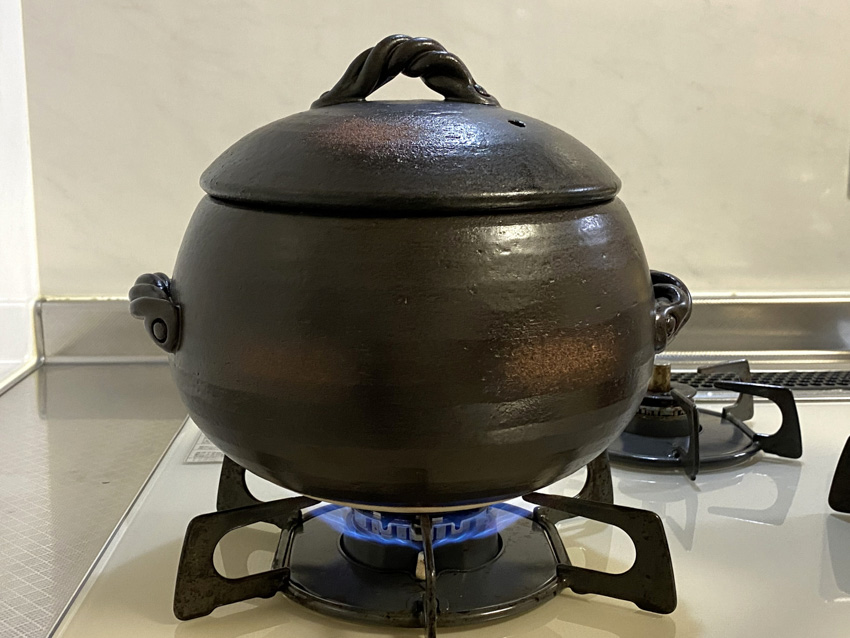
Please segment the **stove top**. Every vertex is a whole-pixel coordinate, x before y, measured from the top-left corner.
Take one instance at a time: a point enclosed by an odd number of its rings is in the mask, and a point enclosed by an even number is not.
[[[428,638],[435,638],[439,627],[460,626],[506,618],[547,602],[565,588],[581,594],[599,594],[631,602],[641,609],[667,614],[676,608],[676,590],[665,531],[658,515],[650,511],[614,505],[613,484],[606,452],[587,465],[585,484],[576,497],[537,493],[526,494],[522,500],[536,506],[532,511],[504,503],[453,512],[408,514],[363,510],[334,504],[320,505],[311,498],[299,496],[263,502],[253,496],[246,484],[247,471],[226,456],[222,460],[216,512],[195,517],[189,524],[182,549],[175,587],[174,612],[180,620],[189,620],[207,615],[219,607],[250,599],[271,597],[279,592],[310,609],[343,619],[404,627],[423,627]],[[635,563],[624,573],[611,573],[573,565],[555,524],[577,516],[612,525],[626,533],[635,547]],[[259,522],[272,523],[281,531],[275,554],[265,571],[235,579],[226,578],[216,569],[214,555],[218,546],[224,562],[236,560],[245,552],[225,553],[219,544],[230,532]]]
[[[850,619],[850,516],[832,511],[827,500],[840,455],[850,433],[850,402],[799,402],[798,407],[804,442],[802,458],[794,460],[757,453],[740,465],[718,470],[703,467],[694,482],[679,469],[612,468],[615,503],[656,513],[664,525],[675,572],[679,606],[669,615],[650,614],[627,601],[565,589],[550,601],[523,614],[496,622],[443,631],[472,638],[500,636],[708,636],[717,635],[758,637],[784,635],[844,636]],[[188,462],[204,458],[195,448],[200,435],[193,423],[187,422],[105,551],[58,630],[62,638],[96,638],[123,634],[129,626],[138,638],[169,636],[193,637],[278,636],[422,636],[422,630],[355,623],[316,613],[280,595],[239,602],[216,609],[208,616],[183,623],[172,612],[175,581],[187,520],[216,510],[216,490],[221,464]],[[577,516],[556,523],[557,533],[572,566],[608,573],[625,572],[635,559],[635,547],[627,535],[609,524]],[[213,559],[218,570],[232,579],[266,571],[279,551],[280,529],[261,521],[225,535]],[[543,490],[552,496],[574,496],[586,485],[583,471]],[[250,490],[263,501],[297,496],[249,475]],[[759,432],[777,422],[772,405],[756,402],[752,428]],[[519,499],[507,504],[532,516],[536,504]]]

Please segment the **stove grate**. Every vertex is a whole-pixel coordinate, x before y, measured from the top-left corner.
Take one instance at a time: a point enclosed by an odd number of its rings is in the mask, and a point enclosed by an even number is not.
[[[850,438],[846,444],[839,459],[830,489],[828,500],[829,504],[834,510],[845,513],[850,513]]]
[[[669,549],[662,521],[654,512],[614,505],[610,468],[605,452],[587,466],[586,484],[576,497],[531,493],[523,499],[537,506],[532,513],[522,509],[515,525],[502,529],[502,553],[482,567],[458,573],[457,569],[438,570],[432,541],[432,514],[422,514],[417,518],[423,541],[422,574],[364,568],[337,551],[342,537],[329,526],[316,526],[321,510],[303,511],[318,503],[304,496],[262,503],[250,494],[245,483],[245,469],[225,456],[219,486],[218,511],[196,517],[189,524],[179,562],[173,612],[182,621],[206,615],[220,606],[255,597],[269,598],[278,592],[309,608],[349,620],[424,628],[429,638],[436,636],[437,626],[456,626],[498,619],[527,611],[567,589],[580,594],[598,594],[629,601],[645,611],[670,614],[676,607],[677,598]],[[571,517],[581,517],[619,527],[631,538],[635,549],[635,563],[626,572],[614,574],[573,566],[554,524]],[[260,521],[275,524],[281,531],[278,550],[268,571],[236,579],[228,579],[216,571],[212,557],[220,540],[231,531]]]
[[[751,373],[753,382],[758,384],[782,386],[794,391],[825,390],[833,390],[850,389],[850,371],[834,371],[785,371],[755,372]],[[711,391],[716,390],[715,383],[725,381],[738,381],[738,375],[733,372],[714,373],[706,372],[680,372],[672,374],[672,380],[695,388],[699,391]]]

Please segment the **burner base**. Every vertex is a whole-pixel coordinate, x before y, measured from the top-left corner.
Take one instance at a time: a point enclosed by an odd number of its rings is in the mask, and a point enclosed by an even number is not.
[[[335,506],[327,506],[304,514],[303,530],[290,535],[281,548],[280,556],[289,555],[290,583],[282,592],[288,597],[313,610],[350,620],[414,627],[422,627],[422,601],[426,588],[426,582],[415,577],[415,561],[405,570],[380,570],[352,562],[340,546],[340,535],[334,526],[322,522],[322,515]],[[435,581],[440,625],[446,627],[481,622],[481,610],[487,608],[487,619],[497,619],[524,612],[556,594],[560,589],[556,571],[558,562],[546,529],[529,512],[504,505],[497,505],[498,514],[515,519],[500,532],[501,550],[496,558],[473,570],[444,570],[437,573]]]
[[[760,445],[733,423],[720,414],[700,409],[699,457],[700,467],[710,466],[723,467],[739,463],[753,456],[761,449]],[[688,449],[690,435],[669,437],[645,436],[625,431],[608,449],[609,456],[617,461],[644,465],[648,464],[675,467],[682,467],[681,451]]]

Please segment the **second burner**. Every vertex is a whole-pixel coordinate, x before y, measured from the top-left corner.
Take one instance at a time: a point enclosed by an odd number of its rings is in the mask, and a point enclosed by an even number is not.
[[[611,458],[622,462],[682,467],[691,479],[695,478],[701,466],[722,466],[737,463],[761,451],[789,458],[799,458],[803,451],[798,417],[792,392],[786,387],[752,383],[748,362],[741,360],[705,368],[699,371],[734,372],[742,381],[716,381],[715,388],[739,392],[736,403],[719,411],[697,408],[694,399],[697,392],[692,386],[671,382],[670,365],[656,365],[647,394],[637,413],[621,436],[607,449]],[[773,435],[757,434],[745,422],[753,416],[753,396],[766,398],[778,405],[782,414],[782,425]]]

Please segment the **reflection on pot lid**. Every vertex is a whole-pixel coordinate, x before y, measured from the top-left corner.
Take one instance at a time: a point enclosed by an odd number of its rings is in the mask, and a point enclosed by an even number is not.
[[[314,103],[313,108],[266,125],[242,138],[217,158],[201,177],[203,190],[216,198],[256,207],[305,210],[355,216],[391,216],[460,214],[472,212],[576,207],[613,200],[620,187],[619,179],[599,157],[570,135],[539,120],[504,109],[472,79],[463,63],[432,40],[392,35],[357,57],[338,84]],[[367,101],[364,97],[399,73],[417,76],[446,97],[445,101]]]

